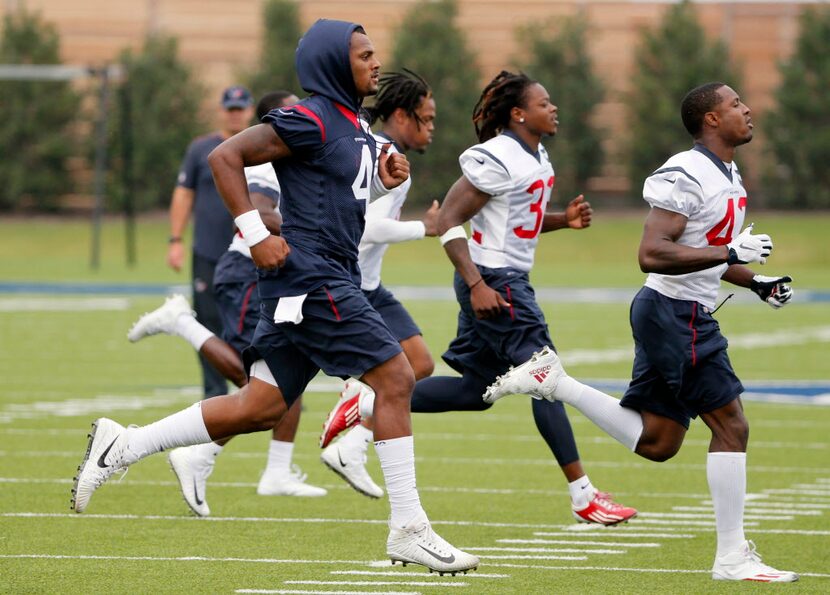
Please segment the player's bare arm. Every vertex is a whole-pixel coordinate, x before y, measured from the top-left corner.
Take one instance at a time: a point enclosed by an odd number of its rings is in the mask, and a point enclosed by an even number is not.
[[[584,195],[580,195],[571,200],[564,211],[546,213],[544,217],[541,232],[544,233],[561,229],[585,229],[591,225],[593,212],[590,203],[584,200]]]
[[[443,243],[446,253],[466,284],[471,288],[471,304],[477,318],[488,318],[496,316],[501,312],[501,308],[510,306],[502,296],[485,283],[478,269],[471,259],[465,238],[457,238]],[[439,212],[438,223],[438,233],[440,237],[454,227],[461,226],[468,221],[483,208],[491,196],[478,189],[463,175],[450,189]]]
[[[646,273],[681,274],[702,270],[727,262],[728,250],[727,246],[711,246],[696,248],[676,243],[686,228],[687,216],[653,206],[645,221],[638,257],[641,270]]]
[[[192,211],[195,193],[193,189],[178,185],[174,190],[169,211],[170,223],[170,239],[167,257],[168,266],[177,272],[181,271],[184,261],[184,246],[182,240],[183,235]]]
[[[253,206],[257,209],[267,229],[274,235],[280,235],[282,218],[278,211],[274,209],[274,201],[266,195],[256,192],[250,194],[251,202]]]
[[[247,129],[225,141],[209,154],[208,159],[218,190],[231,214],[236,218],[254,209],[247,188],[247,184],[244,172],[245,167],[274,161],[291,156],[291,151],[270,125],[261,124]],[[251,256],[258,268],[273,269],[283,265],[291,250],[283,238],[271,235],[251,247]]]

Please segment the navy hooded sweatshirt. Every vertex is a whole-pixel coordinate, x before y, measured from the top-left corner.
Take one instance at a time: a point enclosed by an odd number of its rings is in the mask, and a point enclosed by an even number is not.
[[[300,41],[296,53],[296,67],[301,86],[312,95],[295,105],[273,110],[262,119],[270,124],[292,152],[293,156],[273,162],[282,192],[280,210],[283,220],[280,233],[292,250],[284,266],[276,271],[260,271],[259,292],[263,299],[305,294],[326,284],[341,280],[360,285],[360,272],[358,266],[358,245],[364,229],[364,217],[375,166],[376,142],[358,116],[361,100],[355,88],[349,53],[351,36],[360,25],[341,21],[320,19],[310,28]]]

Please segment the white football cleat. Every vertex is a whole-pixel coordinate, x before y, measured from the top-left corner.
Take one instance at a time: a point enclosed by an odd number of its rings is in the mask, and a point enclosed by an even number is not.
[[[72,491],[71,507],[76,513],[81,513],[85,510],[94,491],[102,485],[115,473],[126,468],[127,464],[124,459],[127,428],[107,418],[100,418],[93,422],[86,452],[74,480]]]
[[[266,470],[261,477],[257,489],[257,494],[267,496],[321,497],[327,495],[326,489],[305,483],[308,475],[303,473],[297,465],[292,465],[292,471],[286,473],[282,473]]]
[[[357,491],[362,494],[371,498],[381,498],[384,494],[383,489],[374,482],[368,473],[365,466],[367,460],[365,452],[355,449],[349,449],[342,445],[342,440],[328,446],[321,454],[320,460],[333,471],[339,475]]]
[[[177,477],[182,495],[187,505],[197,516],[206,517],[210,515],[210,510],[206,500],[206,481],[213,471],[215,463],[215,454],[205,454],[202,444],[185,447],[180,447],[173,450],[168,454],[168,461],[172,470]]]
[[[478,557],[460,550],[451,545],[433,531],[425,514],[419,514],[402,529],[391,529],[387,541],[387,553],[393,565],[400,561],[405,566],[410,563],[426,566],[431,572],[435,571],[442,575],[446,573],[455,574],[459,572],[464,573],[477,568],[479,564]]]
[[[793,582],[799,579],[798,574],[790,571],[779,571],[767,565],[762,563],[760,555],[756,552],[755,544],[751,541],[744,541],[738,550],[716,558],[712,571],[712,578],[716,580],[727,580],[765,582]]]
[[[483,396],[484,401],[491,404],[502,397],[513,394],[526,394],[538,399],[555,400],[553,395],[560,378],[566,375],[557,354],[548,346],[544,346],[540,351],[535,353],[528,361],[516,367],[512,367],[503,375],[498,377],[495,382],[488,387]]]
[[[134,324],[126,336],[132,342],[136,342],[145,337],[160,333],[173,334],[175,322],[178,316],[182,314],[196,316],[187,300],[182,294],[174,294],[166,299],[164,304],[158,308],[141,316]]]

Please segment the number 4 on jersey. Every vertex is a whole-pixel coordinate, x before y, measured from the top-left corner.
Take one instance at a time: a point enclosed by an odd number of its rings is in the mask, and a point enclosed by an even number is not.
[[[358,173],[352,185],[353,194],[357,200],[364,200],[368,203],[370,199],[370,190],[373,174],[373,163],[369,146],[363,145],[361,155],[361,161],[358,167]]]
[[[720,246],[729,244],[733,238],[733,233],[735,225],[735,213],[734,198],[729,198],[728,200],[726,213],[723,219],[708,231],[706,235],[709,246]],[[738,208],[744,211],[747,201],[747,197],[740,197],[738,200]]]

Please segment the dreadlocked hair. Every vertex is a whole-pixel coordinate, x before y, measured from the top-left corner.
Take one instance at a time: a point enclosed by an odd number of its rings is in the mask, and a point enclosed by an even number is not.
[[[408,116],[414,118],[416,122],[421,123],[416,111],[424,99],[432,97],[432,92],[429,86],[423,78],[411,70],[403,68],[401,72],[393,72],[383,73],[380,78],[378,91],[373,106],[366,109],[370,119],[370,124],[374,124],[377,120],[386,121],[397,108],[403,109]]]
[[[523,107],[525,92],[528,87],[536,82],[523,73],[514,74],[507,71],[501,71],[484,89],[473,111],[473,121],[479,142],[484,142],[496,136],[509,125],[512,107]]]

